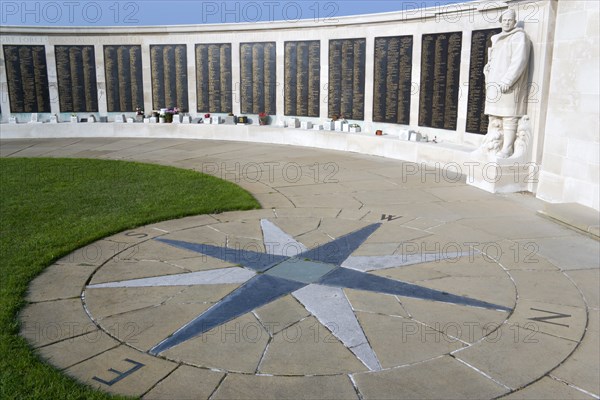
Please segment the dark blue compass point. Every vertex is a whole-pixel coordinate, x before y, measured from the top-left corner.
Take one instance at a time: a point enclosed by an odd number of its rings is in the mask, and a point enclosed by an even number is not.
[[[349,234],[340,237],[330,242],[307,251],[297,256],[297,258],[303,259],[304,258],[312,260],[336,265],[340,265],[359,247],[364,243],[368,237],[378,229],[381,223],[374,223]]]
[[[181,328],[169,337],[150,350],[150,354],[156,355],[223,324],[292,292],[305,286],[306,284],[263,274],[254,277],[237,289],[225,297],[219,302]]]
[[[323,285],[369,291],[372,292],[389,294],[448,303],[506,311],[512,310],[504,306],[490,303],[463,296],[454,295],[449,293],[428,288],[421,286],[366,273],[345,268],[338,268],[322,278],[318,283]]]
[[[277,265],[268,270],[265,274],[294,281],[301,282],[307,284],[314,283],[339,266],[306,260],[292,258]]]
[[[259,272],[265,271],[271,267],[289,258],[288,257],[269,254],[240,249],[229,248],[205,244],[201,244],[169,239],[157,238],[156,240],[175,247],[202,254],[231,263],[249,268]]]

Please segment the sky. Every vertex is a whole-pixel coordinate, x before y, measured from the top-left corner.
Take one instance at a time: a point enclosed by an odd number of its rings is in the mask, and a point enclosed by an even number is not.
[[[220,0],[210,1],[188,0],[65,0],[45,1],[15,0],[0,0],[0,22],[2,26],[144,26],[257,22],[280,21],[294,22],[307,19],[325,23],[336,23],[336,17],[396,11],[414,11],[421,8],[434,7],[455,10],[467,0],[324,0]]]

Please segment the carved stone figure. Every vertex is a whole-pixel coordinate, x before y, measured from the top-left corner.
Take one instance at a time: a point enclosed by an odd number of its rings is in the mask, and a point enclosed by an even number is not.
[[[514,10],[506,10],[501,16],[502,32],[491,37],[492,45],[488,54],[488,62],[484,68],[484,74],[486,78],[486,95],[485,114],[489,115],[490,119],[488,131],[482,150],[496,151],[496,157],[507,158],[513,155],[519,120],[527,113],[528,79],[528,71],[531,43],[523,29],[516,27],[516,14]]]

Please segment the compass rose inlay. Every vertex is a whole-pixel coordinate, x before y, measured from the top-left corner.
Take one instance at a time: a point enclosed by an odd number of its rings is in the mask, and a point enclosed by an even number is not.
[[[342,343],[371,371],[382,370],[381,364],[342,289],[352,289],[380,294],[393,295],[506,312],[512,310],[505,306],[429,288],[415,284],[371,274],[370,271],[428,262],[428,257],[412,257],[404,255],[369,257],[352,255],[382,224],[374,223],[321,245],[308,249],[269,220],[262,219],[261,226],[266,251],[262,252],[163,238],[153,239],[170,246],[194,252],[234,264],[233,267],[89,285],[88,289],[111,288],[130,288],[232,284],[242,285],[151,348],[149,354],[160,355],[166,351],[252,311],[290,294],[303,305],[306,310],[325,326],[332,325],[339,327],[331,332]],[[463,253],[447,253],[436,257],[452,258],[461,257]]]

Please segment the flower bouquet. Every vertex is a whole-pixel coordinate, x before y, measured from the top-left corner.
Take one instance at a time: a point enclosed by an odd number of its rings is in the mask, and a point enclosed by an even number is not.
[[[265,112],[262,112],[258,114],[259,121],[259,125],[268,125],[270,119],[269,115]]]

